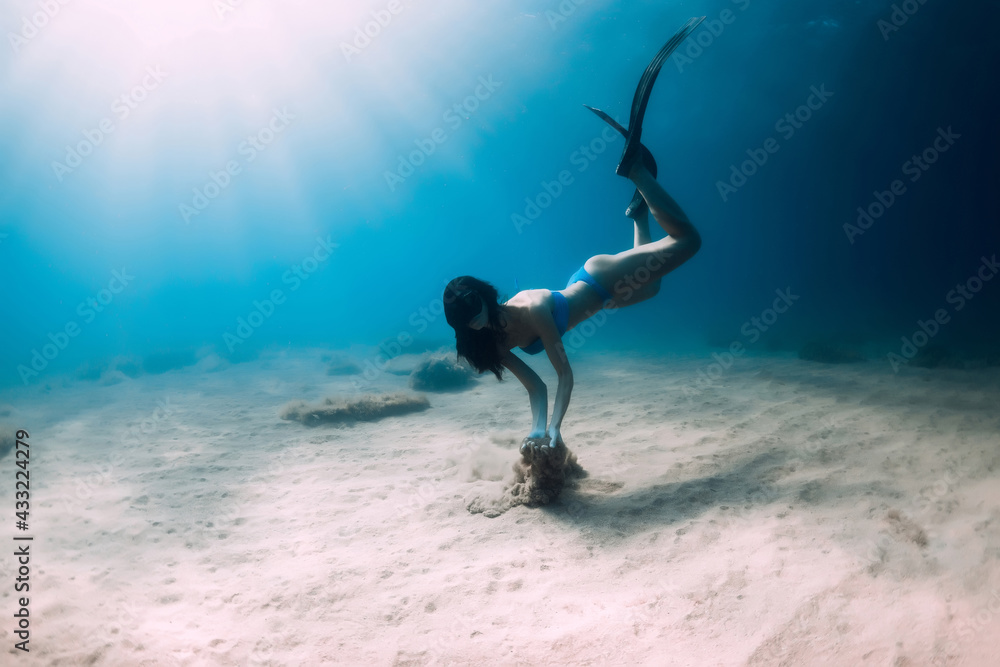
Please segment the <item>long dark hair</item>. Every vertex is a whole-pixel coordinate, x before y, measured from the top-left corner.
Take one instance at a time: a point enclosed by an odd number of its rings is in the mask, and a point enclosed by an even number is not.
[[[443,301],[446,319],[455,331],[457,355],[466,359],[481,373],[488,371],[492,371],[500,382],[504,368],[500,363],[501,353],[498,348],[505,343],[507,337],[500,320],[502,307],[497,289],[489,283],[470,276],[461,276],[449,282],[444,291]],[[477,331],[469,327],[468,322],[481,312],[483,302],[487,307],[489,325]]]

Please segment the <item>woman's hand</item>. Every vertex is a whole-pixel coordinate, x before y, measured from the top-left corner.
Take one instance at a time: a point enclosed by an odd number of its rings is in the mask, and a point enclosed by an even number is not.
[[[538,429],[536,428],[531,431],[527,437],[523,440],[520,448],[522,455],[528,455],[532,449],[538,449],[540,446],[540,442],[546,437],[545,428]]]
[[[523,441],[521,447],[521,455],[530,463],[533,458],[540,455],[546,457],[559,448],[565,449],[565,444],[562,439],[561,434],[558,428],[549,428],[547,431],[543,430],[533,430]]]

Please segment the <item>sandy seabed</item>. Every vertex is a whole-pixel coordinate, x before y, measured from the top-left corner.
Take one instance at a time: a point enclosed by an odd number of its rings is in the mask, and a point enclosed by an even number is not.
[[[786,357],[743,358],[711,382],[702,381],[711,357],[663,358],[595,354],[574,360],[576,384],[562,436],[586,473],[548,505],[482,513],[512,485],[519,446],[531,423],[527,395],[517,382],[479,378],[467,392],[428,394],[430,409],[373,422],[309,427],[279,417],[288,402],[356,394],[349,377],[328,377],[318,354],[280,355],[210,373],[192,368],[105,385],[73,381],[0,394],[8,425],[30,431],[31,514],[30,653],[16,651],[13,547],[0,560],[0,663],[25,665],[977,665],[1000,665],[1000,370],[891,370],[886,362],[828,366]],[[1,459],[7,545],[13,544],[14,454]],[[372,392],[406,391],[407,377],[384,373],[372,382]],[[536,364],[551,389],[556,394],[552,371]]]

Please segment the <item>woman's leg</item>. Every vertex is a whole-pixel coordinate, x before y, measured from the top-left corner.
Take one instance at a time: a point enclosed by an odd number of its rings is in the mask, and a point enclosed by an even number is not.
[[[680,207],[655,180],[640,161],[636,161],[629,175],[645,199],[654,218],[669,236],[654,242],[648,241],[615,255],[600,255],[590,258],[584,265],[586,270],[611,292],[618,306],[633,305],[658,294],[661,278],[688,260],[699,250],[701,243],[700,235]],[[636,241],[641,241],[639,224],[637,220],[636,225]]]
[[[643,208],[642,212],[634,218],[634,248],[651,242],[648,218],[649,215],[648,206]]]
[[[660,186],[641,162],[637,160],[630,171],[629,177],[636,185],[646,202],[654,217],[666,233],[678,241],[685,239],[700,239],[697,231],[681,208],[665,190]]]

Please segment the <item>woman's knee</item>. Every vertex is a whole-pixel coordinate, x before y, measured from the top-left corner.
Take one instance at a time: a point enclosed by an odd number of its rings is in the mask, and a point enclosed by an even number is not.
[[[687,259],[694,256],[701,249],[702,241],[700,234],[695,231],[694,232],[682,240],[679,245],[683,246],[683,251]]]
[[[673,242],[662,247],[651,250],[646,258],[645,264],[657,277],[661,277],[674,270],[693,257],[699,250],[701,246],[701,240],[699,235],[695,234],[692,237]]]

